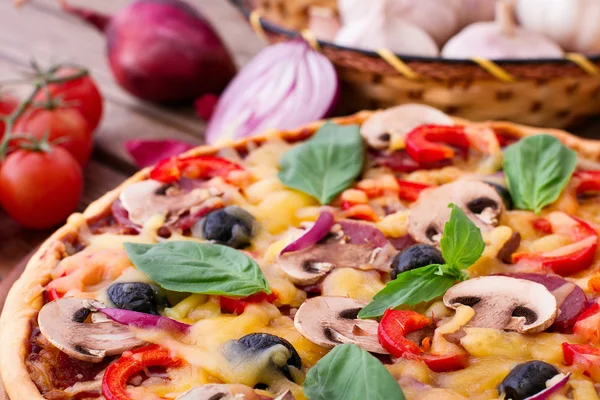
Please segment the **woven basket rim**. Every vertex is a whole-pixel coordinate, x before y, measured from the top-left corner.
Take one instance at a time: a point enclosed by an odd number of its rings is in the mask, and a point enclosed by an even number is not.
[[[489,59],[497,65],[507,65],[512,64],[516,65],[537,64],[547,64],[551,63],[558,64],[572,64],[571,60],[564,58],[537,58],[533,59]],[[440,62],[450,64],[474,64],[474,60],[464,59],[454,59],[448,58],[419,56],[396,53],[396,55],[406,62],[416,61],[417,62]],[[263,29],[270,32],[292,38],[302,37],[300,32],[290,29],[285,28],[264,18],[260,18],[260,22]],[[317,40],[320,47],[354,52],[375,58],[380,58],[378,52],[339,45],[327,41]],[[253,9],[245,5],[246,0],[229,0],[248,20]],[[600,55],[590,56],[585,55],[587,59],[592,62],[600,62]]]

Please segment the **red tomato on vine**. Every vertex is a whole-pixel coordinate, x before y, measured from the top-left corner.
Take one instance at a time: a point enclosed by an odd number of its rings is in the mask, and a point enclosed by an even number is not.
[[[76,208],[81,196],[83,188],[83,177],[81,168],[75,159],[63,148],[46,145],[39,150],[19,149],[9,154],[0,167],[0,204],[9,215],[24,227],[38,229],[50,228],[64,221]]]
[[[90,131],[94,131],[99,124],[103,111],[103,101],[102,96],[96,84],[89,74],[87,76],[62,83],[52,83],[48,85],[47,90],[41,89],[34,98],[34,102],[43,103],[48,101],[47,93],[51,95],[51,100],[57,100],[63,103],[68,107],[79,111],[88,123]],[[79,70],[75,68],[63,67],[58,69],[54,75],[55,78],[65,77],[74,74]]]
[[[62,147],[70,153],[77,161],[81,166],[85,166],[89,159],[92,149],[92,133],[87,123],[81,114],[76,109],[66,108],[60,108],[50,109],[38,108],[26,112],[22,117],[18,118],[13,130],[14,133],[30,136],[38,140],[42,140],[46,136],[48,141]],[[21,139],[15,139],[12,144],[18,144]]]

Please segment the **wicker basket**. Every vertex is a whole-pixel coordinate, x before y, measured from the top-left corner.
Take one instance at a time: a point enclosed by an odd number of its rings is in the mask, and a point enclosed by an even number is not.
[[[396,55],[384,49],[375,52],[358,50],[312,39],[310,32],[305,31],[309,7],[316,6],[336,9],[337,0],[229,0],[249,19],[256,32],[271,42],[277,42],[303,35],[335,64],[342,83],[340,113],[347,114],[363,109],[378,109],[404,103],[423,103],[431,105],[456,116],[473,120],[503,119],[530,125],[561,128],[577,123],[589,116],[600,113],[600,57],[588,58],[580,54],[569,53],[562,59],[511,60],[493,61],[481,59],[459,60]]]

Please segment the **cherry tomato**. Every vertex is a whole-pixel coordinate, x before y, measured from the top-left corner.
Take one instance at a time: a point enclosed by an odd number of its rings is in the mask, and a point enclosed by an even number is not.
[[[17,98],[7,93],[3,93],[0,97],[0,117],[5,117],[9,115],[16,109],[19,104],[19,102]],[[5,129],[5,125],[4,121],[0,120],[0,137],[2,137]]]
[[[0,168],[0,204],[9,215],[22,225],[28,228],[43,229],[52,227],[64,221],[76,207],[82,194],[83,184],[83,179],[81,167],[67,151],[60,147],[53,147],[46,152],[42,151],[18,150],[10,153]]]
[[[46,109],[41,108],[28,111],[22,117],[17,120],[13,132],[17,134],[23,134],[30,135],[37,139],[42,139],[46,134],[51,143],[55,141],[57,145],[66,149],[77,161],[80,165],[84,166],[88,162],[92,149],[92,135],[87,123],[77,110],[66,108]]]
[[[69,107],[79,111],[89,125],[90,131],[94,131],[100,122],[103,110],[103,100],[98,88],[93,79],[88,74],[88,76],[59,84],[52,84],[48,85],[48,91],[53,99],[57,98],[66,103],[74,103]],[[78,71],[73,68],[67,68],[65,67],[58,70],[55,74],[56,77],[64,77]],[[41,90],[34,98],[34,102],[42,102],[47,101],[47,95],[45,90]]]

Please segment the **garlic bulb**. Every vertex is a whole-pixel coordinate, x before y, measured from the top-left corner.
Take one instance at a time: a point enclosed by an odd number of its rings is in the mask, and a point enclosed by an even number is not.
[[[512,4],[508,1],[500,0],[496,5],[496,20],[492,22],[480,22],[470,25],[447,42],[442,51],[442,58],[466,59],[480,57],[491,59],[524,59],[547,58],[560,58],[564,55],[562,49],[550,39],[540,34],[523,29],[516,26],[512,14]]]
[[[371,0],[368,7],[364,8],[362,17],[356,19],[350,18],[348,23],[348,13],[342,13],[342,20],[344,25],[335,38],[335,43],[345,46],[371,50],[385,48],[400,54],[428,56],[436,56],[440,53],[438,47],[433,39],[422,29],[415,25],[405,21],[399,20],[389,13],[391,0]]]
[[[554,40],[566,50],[590,54],[600,54],[600,1],[596,0],[518,0],[516,6],[517,17],[522,25],[528,29],[545,35]]]
[[[441,0],[450,4],[454,9],[457,15],[458,21],[458,28],[461,29],[475,22],[490,21],[494,19],[495,4],[495,0]]]

